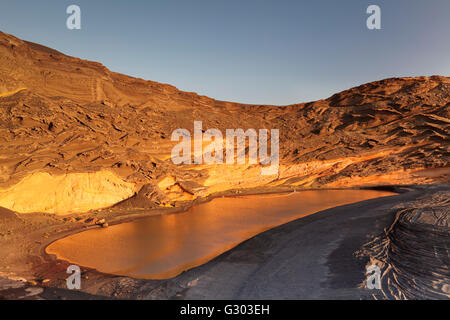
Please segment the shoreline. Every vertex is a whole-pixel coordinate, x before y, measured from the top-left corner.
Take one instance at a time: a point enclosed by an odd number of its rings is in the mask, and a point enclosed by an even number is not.
[[[109,226],[112,226],[124,223],[133,222],[153,216],[169,214],[175,214],[184,212],[195,206],[212,201],[217,198],[224,197],[230,198],[248,196],[275,195],[287,195],[294,192],[313,191],[338,190],[364,190],[387,191],[395,192],[399,194],[407,192],[403,186],[375,186],[373,187],[361,187],[339,188],[319,188],[296,190],[266,190],[266,192],[257,192],[253,189],[232,190],[212,195],[206,198],[197,198],[188,205],[172,208],[175,210],[153,209],[142,209],[142,211],[150,212],[150,214],[139,214],[139,213],[127,215],[128,214],[121,215],[114,220],[108,222]],[[102,228],[98,225],[94,225],[82,228],[70,230],[61,234],[54,234],[50,241],[47,241],[40,246],[40,250],[47,261],[59,260],[54,255],[46,253],[46,248],[52,243],[68,236],[96,228]],[[239,194],[233,194],[238,190]],[[315,214],[324,210],[313,213]]]
[[[217,198],[224,197],[230,198],[248,196],[277,195],[287,195],[295,192],[312,191],[339,190],[363,190],[386,191],[394,192],[398,194],[408,192],[406,186],[376,186],[372,187],[360,187],[338,188],[317,188],[297,190],[288,190],[284,188],[279,190],[266,190],[262,192],[258,190],[259,188],[232,190],[215,194],[205,198],[197,198],[188,205],[166,209],[162,208],[154,209],[142,209],[138,210],[148,212],[146,213],[121,214],[113,220],[108,220],[109,226],[112,226],[124,223],[132,222],[154,216],[169,214],[175,214],[184,212],[195,206],[209,202]],[[53,261],[58,259],[52,257],[53,255],[46,253],[46,248],[52,243],[58,240],[74,234],[80,233],[95,228],[102,228],[98,225],[93,225],[70,230],[62,233],[54,234],[50,241],[47,241],[40,246],[40,250],[45,258]],[[113,207],[96,211],[99,212],[113,208]]]
[[[75,292],[65,289],[65,271],[69,263],[46,253],[45,248],[53,242],[66,236],[91,229],[100,226],[73,225],[69,229],[61,232],[55,231],[28,253],[42,260],[34,265],[27,271],[34,275],[34,279],[24,283],[22,289],[30,285],[34,287],[42,288],[40,295],[48,299],[68,298],[79,299],[143,298],[142,293],[144,289],[132,290],[127,295],[119,294],[104,295],[100,289],[92,290],[92,286],[84,290]],[[205,264],[184,272],[178,276],[165,280],[149,280],[132,278],[102,273],[90,268],[81,267],[83,279],[91,281],[94,287],[99,286],[104,287],[114,286],[117,280],[133,283],[134,287],[158,286],[164,283],[168,284],[185,279],[187,274],[197,273],[200,269],[205,268],[226,256],[231,254],[246,243],[265,234],[303,220],[323,214],[323,212],[343,210],[342,207],[352,206],[367,202],[384,198],[382,197],[337,207],[330,208],[265,231],[239,244]],[[210,201],[218,197],[227,196],[231,197],[249,195],[276,194],[292,192],[294,190],[267,190],[263,194],[257,190],[252,189],[248,190],[231,191],[211,196],[200,201],[194,201],[188,206],[183,206],[161,210],[146,210],[146,213],[118,214],[107,222],[112,225],[133,221],[153,215],[184,212],[192,206]],[[381,186],[357,188],[332,188],[342,190],[350,190],[367,189],[395,191],[399,194],[391,197],[396,197],[406,194],[416,193],[422,189],[430,188],[430,185],[404,185],[400,186]],[[7,291],[7,298],[17,297],[16,293],[10,296]],[[0,295],[4,296],[6,292],[2,291]],[[10,289],[21,291],[20,288]],[[299,192],[309,190],[299,190]]]

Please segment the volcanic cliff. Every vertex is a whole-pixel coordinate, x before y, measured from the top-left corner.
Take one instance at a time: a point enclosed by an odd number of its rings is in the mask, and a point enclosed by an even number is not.
[[[222,101],[179,90],[173,86],[135,78],[112,72],[99,63],[71,57],[49,48],[0,32],[0,206],[22,213],[43,212],[62,214],[87,211],[116,205],[122,208],[145,208],[177,205],[224,191],[254,188],[269,190],[348,187],[397,184],[448,182],[448,173],[428,176],[422,174],[423,169],[446,168],[449,162],[450,78],[441,76],[387,79],[366,84],[336,94],[325,100],[284,106],[250,105]],[[280,167],[277,175],[261,176],[259,164],[174,165],[169,157],[176,142],[171,141],[171,133],[179,127],[192,131],[195,120],[202,121],[204,129],[216,128],[224,132],[229,128],[280,129]]]

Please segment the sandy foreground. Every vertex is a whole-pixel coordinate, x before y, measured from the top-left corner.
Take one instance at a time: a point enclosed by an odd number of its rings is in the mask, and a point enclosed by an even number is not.
[[[66,289],[66,269],[69,263],[46,255],[44,250],[47,245],[58,238],[89,228],[101,227],[84,222],[92,217],[88,215],[62,218],[50,214],[18,215],[3,209],[0,214],[2,232],[0,251],[2,258],[0,265],[0,297],[4,299],[375,299],[422,299],[427,298],[446,299],[450,298],[449,257],[449,205],[450,185],[417,186],[387,187],[391,191],[397,191],[399,195],[373,199],[325,210],[269,230],[250,239],[207,263],[168,280],[147,280],[103,274],[89,268],[82,268],[82,288],[79,292]],[[366,265],[377,264],[382,269],[382,290],[365,289]],[[143,216],[163,213],[154,211],[146,214],[108,213],[108,223],[113,224],[130,220]],[[106,212],[98,212],[94,218],[100,219]],[[167,212],[175,209],[168,207]]]

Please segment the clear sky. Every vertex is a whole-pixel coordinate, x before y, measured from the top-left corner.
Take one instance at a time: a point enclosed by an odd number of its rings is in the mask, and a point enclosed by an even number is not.
[[[450,76],[450,0],[444,0],[317,0],[311,1],[217,0],[126,0],[44,0],[38,1],[0,0],[0,30],[23,39],[43,44],[73,56],[101,62],[113,71],[173,85],[182,90],[195,92],[222,100],[261,104],[288,104],[326,98],[335,93],[363,83],[395,76],[441,75]],[[71,3],[81,6],[82,30],[67,30],[66,25],[66,9]],[[366,9],[371,3],[381,6],[381,30],[368,30],[366,26]]]

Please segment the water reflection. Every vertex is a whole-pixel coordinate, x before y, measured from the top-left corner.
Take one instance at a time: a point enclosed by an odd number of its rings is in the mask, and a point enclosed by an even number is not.
[[[268,195],[218,198],[182,213],[149,217],[132,222],[118,225],[105,229],[94,229],[70,236],[55,242],[46,249],[48,253],[55,254],[60,258],[79,265],[91,267],[103,272],[149,279],[161,279],[175,276],[183,271],[202,264],[230,249],[239,243],[263,231],[282,224],[327,208],[378,197],[392,195],[394,193],[368,190],[322,190],[318,191],[304,191],[287,195]]]

